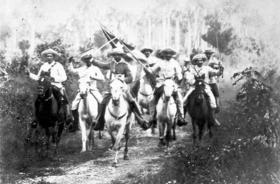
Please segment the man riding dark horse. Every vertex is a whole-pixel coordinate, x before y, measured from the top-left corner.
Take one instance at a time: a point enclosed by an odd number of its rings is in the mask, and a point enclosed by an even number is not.
[[[221,61],[218,56],[215,52],[209,49],[206,49],[204,53],[206,54],[208,61],[208,66],[209,66],[214,69],[218,70],[219,68],[223,68]],[[211,76],[209,80],[209,84],[214,95],[216,99],[217,107],[216,113],[220,111],[220,98],[218,85],[219,81],[219,76]]]
[[[217,107],[215,98],[213,94],[209,85],[209,78],[212,76],[219,76],[223,73],[222,68],[218,70],[216,70],[208,66],[202,64],[204,64],[204,63],[207,59],[205,55],[206,54],[200,53],[198,54],[197,54],[193,57],[192,61],[194,65],[191,67],[190,68],[190,73],[192,76],[193,77],[189,79],[189,83],[192,84],[195,84],[195,79],[203,76],[205,86],[204,90],[206,94],[209,99],[209,101],[211,109],[211,117],[213,117],[212,120],[215,120],[214,116],[214,112],[215,112]],[[195,89],[196,88],[192,85],[191,85],[189,89],[184,98],[184,104],[187,104],[188,102],[188,98],[190,95]],[[211,123],[217,124],[219,122],[215,121]]]
[[[128,85],[132,82],[133,78],[130,70],[127,63],[124,60],[124,56],[126,55],[123,51],[123,50],[119,48],[115,48],[107,55],[113,57],[114,61],[108,63],[104,63],[93,60],[92,64],[106,70],[110,70],[110,80],[117,78],[121,80]],[[129,103],[130,108],[133,113],[134,111],[135,117],[138,123],[144,130],[148,129],[148,123],[147,121],[143,119],[139,106],[135,99],[133,98],[129,89],[124,89],[125,98]],[[103,130],[105,124],[104,115],[106,107],[111,97],[111,93],[105,93],[105,95],[102,102],[101,103],[101,107],[99,112],[98,119],[96,126],[95,125],[94,130]]]
[[[50,82],[52,90],[53,95],[57,101],[58,103],[58,112],[65,112],[68,120],[71,118],[69,110],[68,101],[67,97],[66,96],[64,87],[62,83],[62,82],[66,81],[67,77],[65,71],[61,63],[55,61],[54,58],[60,56],[57,52],[52,49],[47,49],[41,53],[42,57],[46,62],[42,65],[37,75],[32,73],[28,70],[27,73],[31,79],[35,80],[37,81],[41,79],[41,77],[46,77]],[[32,127],[36,127],[38,122],[38,118],[37,116],[39,108],[40,102],[39,98],[37,98],[35,102],[35,115],[34,119],[32,123]]]
[[[157,74],[156,84],[153,99],[150,104],[149,106],[151,115],[149,123],[150,125],[154,125],[156,121],[156,106],[163,92],[163,85],[166,78],[174,79],[176,83],[180,82],[182,78],[182,75],[181,68],[178,62],[172,58],[176,53],[176,52],[171,49],[163,49],[165,50],[161,50],[158,54],[160,61],[157,62],[153,67],[146,69],[145,68],[146,73],[151,74],[152,73],[155,77]],[[177,108],[178,119],[177,124],[180,126],[188,124],[184,121],[183,110],[182,97],[181,95],[177,89],[176,88],[172,95],[175,101]]]

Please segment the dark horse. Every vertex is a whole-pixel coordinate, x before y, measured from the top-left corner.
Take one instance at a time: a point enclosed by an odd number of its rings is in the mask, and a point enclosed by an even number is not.
[[[54,144],[55,142],[55,152],[56,154],[61,135],[63,131],[65,123],[64,124],[65,118],[65,111],[62,106],[61,109],[57,100],[54,95],[55,93],[48,76],[44,76],[39,78],[37,91],[38,95],[35,104],[35,111],[38,123],[36,130],[33,126],[30,131],[36,131],[35,136],[36,134],[37,142],[41,141],[39,145],[45,146],[39,149],[42,149],[46,148],[47,152],[49,149],[49,142],[51,137]],[[38,136],[42,134],[42,137]]]
[[[205,75],[203,75],[199,77],[195,77],[195,89],[190,95],[188,98],[188,102],[186,106],[192,120],[193,132],[193,143],[195,146],[197,137],[198,136],[200,142],[202,138],[205,126],[207,126],[209,131],[209,135],[210,139],[213,136],[212,131],[213,121],[211,115],[211,110],[207,95],[205,92],[205,83],[204,81]]]

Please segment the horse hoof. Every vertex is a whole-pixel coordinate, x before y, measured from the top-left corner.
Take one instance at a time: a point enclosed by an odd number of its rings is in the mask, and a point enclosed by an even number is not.
[[[113,162],[112,167],[116,167],[115,168],[117,167],[117,163],[115,162]]]
[[[129,160],[129,158],[126,154],[124,157],[124,160]]]
[[[87,151],[83,149],[79,152],[82,153]]]

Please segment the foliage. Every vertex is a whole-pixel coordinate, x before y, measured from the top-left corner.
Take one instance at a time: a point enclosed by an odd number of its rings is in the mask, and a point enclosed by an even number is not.
[[[206,25],[208,26],[207,33],[202,35],[202,39],[218,49],[220,53],[230,54],[231,52],[229,45],[229,44],[234,38],[233,32],[233,28],[232,27],[224,29],[222,29],[222,24],[223,23],[219,22],[217,15],[208,15],[205,17]]]

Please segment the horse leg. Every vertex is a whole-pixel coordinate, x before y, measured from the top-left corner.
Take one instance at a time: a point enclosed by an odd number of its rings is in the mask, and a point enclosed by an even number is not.
[[[102,139],[103,135],[101,130],[99,130],[99,139]]]
[[[199,124],[199,142],[201,143],[203,135],[204,129],[204,124]]]
[[[209,132],[209,138],[211,139],[213,137],[212,126],[209,122],[208,120],[207,123],[207,124]]]
[[[172,129],[173,133],[173,140],[174,140],[178,139],[176,137],[176,124],[174,119],[172,123],[173,123]]]
[[[108,130],[108,132],[111,138],[112,146],[111,144],[111,148],[112,150],[115,143],[116,140],[114,135],[112,131],[110,130]]]
[[[128,144],[130,129],[130,124],[129,122],[126,126],[125,141],[124,157],[124,160],[129,160],[128,153]]]
[[[169,147],[169,143],[171,140],[171,135],[172,123],[171,125],[172,121],[171,123],[170,121],[165,124],[167,124],[166,137],[165,135],[166,139],[166,143],[167,147]]]
[[[64,122],[57,122],[58,124],[57,128],[56,132],[57,130],[56,137],[56,143],[55,154],[59,153],[58,152],[58,147],[61,137],[62,134],[64,129],[64,124],[65,126]]]
[[[113,167],[117,167],[118,159],[118,154],[119,150],[117,150],[116,149],[115,154],[114,160],[112,164]]]
[[[81,130],[82,138],[82,148],[81,152],[85,152],[86,151],[87,137],[86,126],[86,122],[80,115],[79,117],[79,121]]]
[[[196,120],[192,120],[193,133],[192,138],[193,136],[193,146],[196,146],[197,140],[196,141],[197,137],[197,125]]]
[[[162,122],[158,122],[159,128],[159,146],[164,146],[165,144],[164,140],[164,136],[165,124]]]

